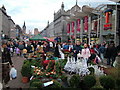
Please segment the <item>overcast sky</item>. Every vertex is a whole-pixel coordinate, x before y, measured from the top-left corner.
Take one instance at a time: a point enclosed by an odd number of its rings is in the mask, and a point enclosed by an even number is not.
[[[57,12],[61,7],[62,2],[64,2],[65,8],[65,10],[67,10],[74,6],[76,4],[76,0],[0,0],[0,6],[4,5],[7,11],[7,14],[13,19],[15,23],[20,25],[22,27],[25,20],[26,23],[27,31],[32,30],[35,28],[38,28],[40,32],[42,30],[46,27],[48,20],[50,21],[48,22],[52,22],[53,21],[53,17],[54,11]],[[108,0],[77,0],[80,7],[84,5],[90,5],[93,6],[91,7],[96,6],[103,3],[113,3]]]

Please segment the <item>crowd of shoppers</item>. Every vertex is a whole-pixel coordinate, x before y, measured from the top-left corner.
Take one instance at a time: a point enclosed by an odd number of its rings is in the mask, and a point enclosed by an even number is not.
[[[101,60],[101,64],[102,63],[106,62],[108,66],[109,65],[113,66],[114,61],[116,60],[116,55],[117,57],[119,52],[120,54],[120,45],[116,47],[114,43],[106,44],[107,43],[97,44],[89,45],[85,43],[81,43],[80,41],[76,41],[76,43],[71,43],[63,42],[65,43],[55,42],[39,41],[25,41],[27,42],[21,41],[6,41],[8,42],[3,42],[1,47],[2,55],[2,71],[3,81],[7,86],[8,81],[10,80],[9,73],[10,67],[14,67],[13,63],[12,62],[11,57],[14,57],[16,55],[23,57],[27,53],[31,53],[37,50],[39,50],[44,54],[45,54],[50,51],[51,52],[53,52],[55,57],[61,58],[62,56],[60,55],[62,55],[60,51],[62,51],[66,50],[73,53],[73,57],[75,57],[75,61],[77,61],[78,57],[78,53],[79,55],[79,52],[84,59],[86,64],[87,63],[88,63],[96,58],[96,56],[99,56]]]

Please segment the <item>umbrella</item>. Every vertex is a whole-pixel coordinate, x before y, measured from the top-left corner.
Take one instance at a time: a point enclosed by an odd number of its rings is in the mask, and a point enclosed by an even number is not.
[[[39,34],[29,39],[30,40],[40,40],[44,41],[48,40],[44,38]]]

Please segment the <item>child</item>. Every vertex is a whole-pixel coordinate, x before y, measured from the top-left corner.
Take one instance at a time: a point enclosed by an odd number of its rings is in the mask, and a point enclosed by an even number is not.
[[[19,48],[16,48],[16,53],[18,57],[20,55],[20,51]]]

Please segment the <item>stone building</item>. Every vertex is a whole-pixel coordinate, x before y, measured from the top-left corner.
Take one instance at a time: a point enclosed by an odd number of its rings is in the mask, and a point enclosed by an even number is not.
[[[38,28],[35,28],[34,31],[34,35],[38,35],[39,33]]]
[[[50,36],[50,33],[52,29],[54,31],[54,37],[61,37],[62,41],[69,41],[67,40],[74,41],[79,40],[82,42],[89,43],[87,44],[93,43],[97,43],[99,44],[104,42],[104,41],[108,43],[113,42],[114,42],[116,46],[120,44],[120,5],[118,4],[103,4],[99,5],[96,7],[91,7],[87,5],[83,5],[82,7],[79,7],[76,1],[76,5],[74,6],[70,9],[66,11],[64,9],[64,5],[62,2],[61,9],[54,13],[53,27],[55,28],[51,29],[51,30],[49,28],[51,25],[49,25],[41,32],[44,32],[44,35],[49,36]]]
[[[74,11],[78,11],[81,10],[79,6],[77,4],[70,9],[66,11],[64,9],[64,3],[62,3],[61,8],[56,12],[54,12],[54,18],[53,22],[52,22],[45,27],[43,31],[41,31],[41,35],[43,36],[52,37],[60,37],[62,41],[67,41],[69,37],[67,35],[67,19],[72,15]]]
[[[7,39],[13,37],[12,35],[11,37],[11,30],[13,29],[14,29],[15,23],[14,22],[9,15],[8,16],[6,10],[4,6],[3,5],[0,9],[0,34],[2,38],[6,38]],[[15,34],[14,33],[14,35],[15,35]],[[14,31],[14,30],[13,30],[13,31]]]

